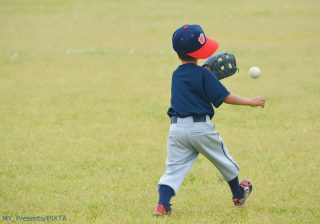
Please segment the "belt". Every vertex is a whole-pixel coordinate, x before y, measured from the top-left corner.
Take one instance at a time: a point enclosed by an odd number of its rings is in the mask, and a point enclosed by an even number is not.
[[[196,122],[206,122],[206,115],[202,115],[200,116],[192,116],[194,124]],[[177,123],[178,117],[174,116],[172,116],[171,119],[171,124]]]

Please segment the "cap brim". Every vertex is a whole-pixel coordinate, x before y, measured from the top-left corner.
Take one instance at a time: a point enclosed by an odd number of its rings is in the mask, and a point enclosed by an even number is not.
[[[218,49],[219,45],[219,43],[211,39],[206,37],[206,43],[199,49],[193,52],[187,53],[187,55],[188,55],[195,58],[200,59],[205,59],[209,57]]]

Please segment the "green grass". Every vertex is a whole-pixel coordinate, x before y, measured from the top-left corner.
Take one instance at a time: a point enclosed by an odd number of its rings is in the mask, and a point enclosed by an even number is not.
[[[69,223],[320,223],[319,184],[320,163],[319,148],[320,69],[318,64],[320,55],[320,1],[252,1],[248,0],[236,1],[148,1],[134,0],[130,1],[32,0],[0,0],[0,221],[3,215],[66,215]],[[240,209],[233,207],[229,190],[217,171],[205,158],[200,156],[177,196],[172,200],[175,213],[171,218],[155,219],[151,215],[157,201],[156,185],[165,168],[166,140],[169,124],[166,112],[169,106],[171,74],[179,62],[171,49],[171,37],[173,30],[185,23],[200,23],[208,34],[220,42],[220,50],[230,50],[236,54],[240,71],[236,76],[223,81],[230,91],[245,96],[264,95],[268,102],[263,109],[223,105],[213,120],[241,169],[240,178],[250,178],[254,185],[254,191],[246,206]],[[262,70],[262,76],[255,80],[248,77],[247,70],[257,64]]]

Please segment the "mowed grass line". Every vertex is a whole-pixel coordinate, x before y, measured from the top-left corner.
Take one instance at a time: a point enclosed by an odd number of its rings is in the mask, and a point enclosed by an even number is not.
[[[161,1],[31,1],[25,2],[0,0],[0,215],[66,215],[69,223],[292,223],[319,223],[319,166],[320,158],[318,154],[319,112],[319,70],[315,59],[319,57],[319,3],[315,1],[304,2],[294,1],[280,3],[276,1],[243,1],[235,3],[204,1],[200,3],[192,1],[179,2]],[[227,185],[213,166],[201,156],[186,179],[177,197],[173,199],[174,216],[163,219],[155,219],[151,215],[157,201],[156,184],[165,167],[166,140],[169,124],[166,112],[169,105],[171,73],[179,63],[171,48],[171,34],[176,27],[187,22],[201,23],[209,35],[219,40],[222,50],[230,50],[236,54],[240,70],[237,75],[223,82],[231,91],[245,96],[264,95],[267,99],[266,108],[262,109],[223,105],[217,112],[214,123],[241,169],[240,177],[253,179],[254,191],[246,207],[239,209],[234,208]],[[245,71],[254,64],[262,68],[262,76],[256,80],[250,79]]]

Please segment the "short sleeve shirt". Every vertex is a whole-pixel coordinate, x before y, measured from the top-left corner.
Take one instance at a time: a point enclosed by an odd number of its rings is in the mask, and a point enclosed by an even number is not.
[[[214,115],[214,110],[213,105],[216,109],[221,105],[224,100],[230,93],[219,80],[215,77],[213,73],[209,72],[208,70],[193,63],[181,64],[174,72],[172,76],[171,95],[171,106],[167,113],[170,117],[173,116],[181,117],[209,115],[211,119]]]

